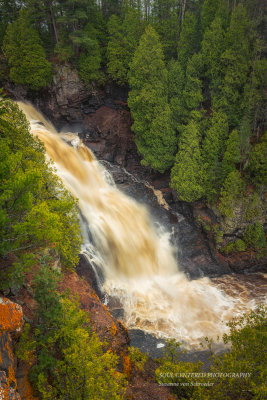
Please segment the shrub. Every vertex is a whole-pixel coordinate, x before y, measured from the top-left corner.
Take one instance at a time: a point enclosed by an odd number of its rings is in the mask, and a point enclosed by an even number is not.
[[[263,249],[266,245],[266,239],[263,227],[257,220],[257,222],[251,225],[246,228],[244,236],[244,240],[248,246],[256,250]]]
[[[235,248],[238,252],[242,252],[246,250],[246,246],[245,242],[241,239],[237,239],[235,242]]]

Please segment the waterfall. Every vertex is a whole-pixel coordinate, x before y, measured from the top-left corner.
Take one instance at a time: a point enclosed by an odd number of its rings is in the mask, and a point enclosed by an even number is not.
[[[225,322],[245,307],[239,300],[226,295],[212,284],[208,277],[190,282],[180,270],[174,257],[174,250],[169,241],[169,234],[163,230],[159,231],[153,226],[147,209],[118,190],[92,152],[82,144],[77,135],[70,134],[69,141],[73,141],[71,146],[61,139],[61,135],[68,138],[68,134],[60,135],[49,121],[44,118],[34,107],[29,104],[18,102],[19,106],[24,112],[30,124],[31,132],[44,143],[48,157],[54,161],[57,173],[68,190],[78,199],[82,216],[81,222],[84,239],[83,250],[94,264],[101,270],[104,277],[103,289],[108,295],[119,298],[124,310],[124,317],[123,321],[128,328],[138,328],[155,333],[163,337],[174,337],[192,344],[197,343],[205,336],[216,337],[225,331]]]

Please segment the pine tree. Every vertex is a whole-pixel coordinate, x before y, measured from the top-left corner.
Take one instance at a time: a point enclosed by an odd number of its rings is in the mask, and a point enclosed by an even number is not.
[[[8,26],[4,39],[3,46],[4,53],[7,58],[10,69],[9,75],[11,80],[18,84],[26,85],[35,90],[38,90],[47,86],[51,79],[51,64],[46,59],[45,52],[41,44],[37,31],[31,27],[28,14],[25,10],[21,10],[19,18],[13,23]]]
[[[167,71],[165,66],[162,48],[157,34],[151,26],[148,26],[144,35],[141,37],[139,46],[136,51],[132,62],[130,65],[129,80],[131,89],[129,96],[128,102],[134,121],[132,128],[136,135],[136,142],[138,150],[144,159],[143,163],[150,166],[158,171],[163,172],[171,166],[174,158],[173,155],[176,149],[176,139],[171,120],[171,111],[168,104],[167,93]]]
[[[179,199],[184,201],[191,202],[195,201],[201,198],[204,195],[203,184],[202,163],[200,147],[200,137],[198,127],[196,121],[191,121],[184,129],[184,131],[179,140],[178,153],[177,152],[175,163],[171,171],[171,187],[176,190]]]

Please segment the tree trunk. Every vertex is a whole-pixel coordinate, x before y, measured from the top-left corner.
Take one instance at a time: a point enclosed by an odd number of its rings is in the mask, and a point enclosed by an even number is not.
[[[52,1],[49,1],[49,6],[51,18],[52,23],[54,31],[55,39],[57,44],[59,42],[57,30],[56,25],[54,14],[53,10]]]

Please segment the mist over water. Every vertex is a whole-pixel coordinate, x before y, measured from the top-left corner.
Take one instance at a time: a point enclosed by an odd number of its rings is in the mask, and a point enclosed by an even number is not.
[[[82,216],[81,223],[84,240],[83,250],[93,265],[101,269],[104,277],[103,290],[110,296],[118,297],[124,310],[124,324],[129,328],[139,328],[163,337],[172,337],[195,345],[205,336],[216,337],[224,332],[226,321],[246,308],[245,302],[227,295],[213,285],[209,279],[205,278],[190,282],[180,270],[174,257],[174,250],[170,244],[168,232],[156,230],[145,207],[128,197],[117,189],[112,179],[88,148],[82,144],[77,136],[72,133],[58,134],[52,124],[29,104],[18,103],[30,123],[32,133],[43,141],[47,154],[55,163],[56,169],[64,184],[78,201]],[[62,138],[71,142],[72,146],[68,145]]]

